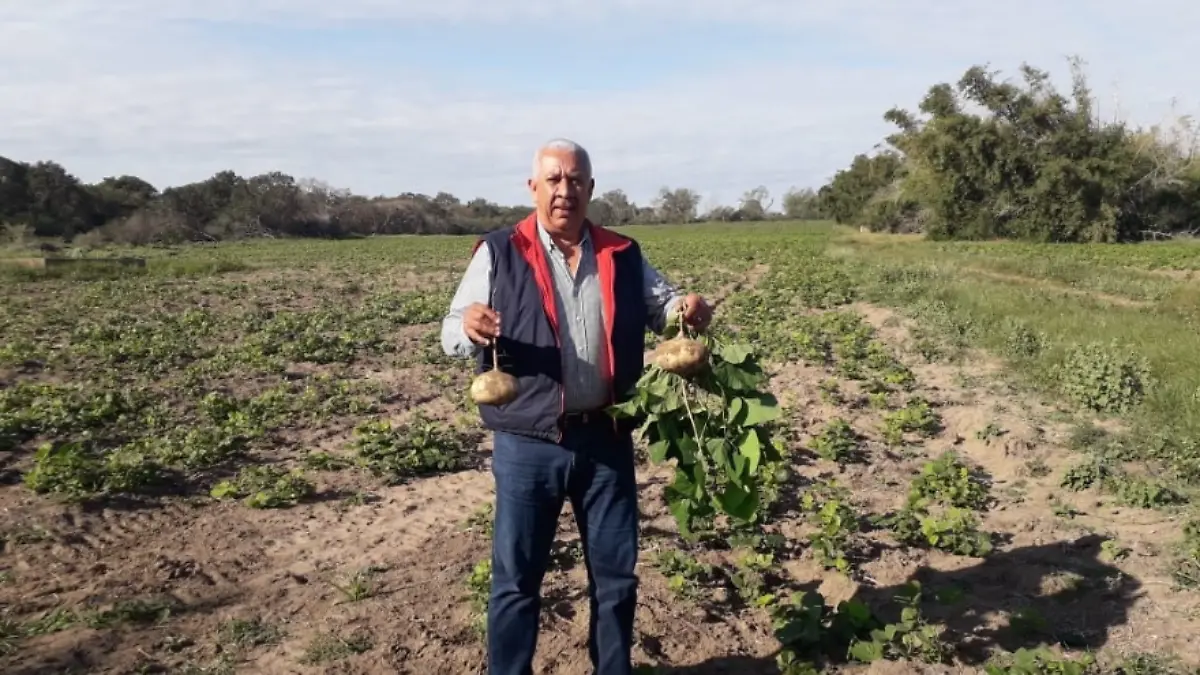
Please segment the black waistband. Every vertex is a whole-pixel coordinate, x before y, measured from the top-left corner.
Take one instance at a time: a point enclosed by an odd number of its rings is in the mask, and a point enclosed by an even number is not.
[[[567,412],[561,415],[560,419],[564,428],[593,426],[599,424],[611,425],[613,418],[605,411],[601,409],[596,410]]]

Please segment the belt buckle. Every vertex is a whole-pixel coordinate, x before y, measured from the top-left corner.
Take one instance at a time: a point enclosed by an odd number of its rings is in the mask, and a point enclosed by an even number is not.
[[[591,411],[576,411],[564,413],[563,418],[565,426],[580,425],[587,426],[593,419]]]

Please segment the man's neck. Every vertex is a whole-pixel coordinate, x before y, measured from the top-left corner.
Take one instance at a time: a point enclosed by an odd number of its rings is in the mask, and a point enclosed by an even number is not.
[[[577,250],[582,244],[586,227],[582,224],[571,232],[555,232],[545,227],[539,218],[539,226],[544,230],[551,241],[562,250]]]

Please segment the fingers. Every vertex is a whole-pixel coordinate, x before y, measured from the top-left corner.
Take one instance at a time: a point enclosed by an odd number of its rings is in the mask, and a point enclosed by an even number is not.
[[[478,330],[464,323],[464,330],[469,339],[473,342],[479,345],[485,345],[489,344],[493,336],[489,335],[485,335]]]
[[[485,344],[500,335],[500,316],[498,312],[482,304],[471,305],[464,314],[463,321],[464,330],[469,338],[478,344]]]
[[[703,299],[701,296],[694,294],[689,294],[681,304],[684,319],[692,326],[699,329],[704,329],[710,323],[712,316],[712,310]]]

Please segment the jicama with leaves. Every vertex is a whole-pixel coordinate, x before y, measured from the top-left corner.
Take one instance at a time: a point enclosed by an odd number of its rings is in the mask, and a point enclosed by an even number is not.
[[[767,378],[750,346],[694,333],[679,316],[664,332],[664,340],[627,401],[609,408],[614,417],[641,421],[639,429],[654,463],[675,462],[675,476],[663,494],[684,538],[691,539],[720,513],[743,525],[762,523],[761,488],[769,467],[782,458],[772,438],[770,424],[781,416],[776,398],[764,389]]]

